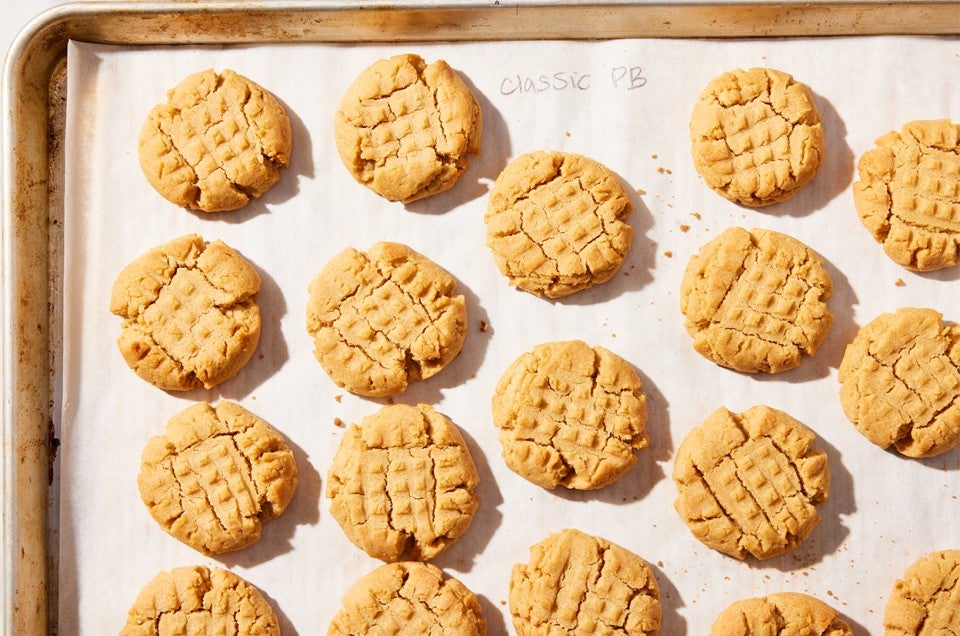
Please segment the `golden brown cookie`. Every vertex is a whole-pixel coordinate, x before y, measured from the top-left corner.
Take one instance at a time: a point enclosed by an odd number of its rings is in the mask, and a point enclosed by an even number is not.
[[[454,359],[461,350],[466,333],[466,305],[463,295],[455,295],[457,283],[447,272],[425,257],[402,244],[381,242],[372,246],[366,253],[348,248],[330,260],[310,284],[307,311],[307,330],[314,339],[314,354],[324,369],[337,385],[359,395],[382,396],[403,392],[411,381],[432,377]]]
[[[897,580],[886,605],[884,617],[884,636],[914,636],[927,635],[946,636],[960,633],[960,550],[946,550],[928,554],[920,558],[907,569],[902,580]]]
[[[600,537],[595,537],[573,529],[566,529],[531,547],[529,564],[515,564],[510,579],[509,604],[515,630],[519,636],[547,634],[609,634],[654,635],[659,633],[662,612],[657,581],[647,563],[639,556]]]
[[[837,611],[815,597],[799,593],[776,593],[764,597],[745,599],[733,603],[717,617],[711,627],[710,636],[752,636],[756,635],[783,636],[805,635],[816,636],[853,636],[853,632],[847,623],[840,618]]]
[[[297,469],[293,455],[281,435],[256,415],[234,403],[223,400],[215,408],[205,401],[190,407],[169,419],[163,435],[152,437],[144,448],[138,482],[141,497],[152,516],[164,530],[182,542],[207,555],[218,554],[244,548],[260,540],[262,523],[283,514],[297,487]]]
[[[860,180],[853,187],[855,205],[861,220],[891,259],[912,270],[929,271],[960,264],[960,125],[947,120],[923,120],[907,123],[900,132],[892,131],[876,140],[877,147],[864,153],[858,164]]]
[[[129,612],[126,624],[120,631],[121,636],[151,636],[181,634],[242,634],[252,636],[280,636],[279,621],[270,605],[256,588],[244,579],[226,570],[201,566],[186,566],[159,573],[141,590]]]
[[[839,369],[840,397],[844,411],[856,428],[873,443],[883,448],[893,447],[907,457],[928,457],[944,453],[960,442],[960,326],[942,324],[942,314],[932,309],[902,308],[895,312],[881,315],[862,328],[846,350]]]
[[[168,102],[153,107],[143,126],[139,138],[139,157],[142,170],[150,184],[166,199],[178,205],[206,212],[237,210],[264,193],[280,178],[280,169],[287,165],[291,151],[292,134],[289,119],[275,97],[253,81],[228,69],[218,74],[211,69],[189,76],[168,93]]]
[[[234,376],[249,360],[256,349],[260,335],[260,314],[255,298],[260,286],[260,275],[241,255],[221,241],[207,243],[198,235],[190,234],[151,249],[123,269],[113,284],[110,305],[111,312],[123,318],[118,346],[127,364],[143,379],[164,390],[188,390],[201,387],[208,389]]]
[[[477,597],[455,578],[447,577],[434,565],[417,562],[400,562],[380,566],[361,578],[348,590],[343,599],[343,607],[334,617],[329,627],[328,636],[360,636],[368,634],[387,636],[417,636],[422,635],[483,636],[486,632],[486,626]]]
[[[697,170],[711,188],[726,198],[747,206],[762,206],[789,199],[817,173],[824,155],[824,138],[820,116],[809,89],[787,73],[767,68],[753,68],[746,71],[739,69],[722,74],[707,84],[694,107],[690,123],[693,162]]]
[[[588,490],[606,486],[624,475],[637,461],[635,452],[647,447],[648,440],[644,432],[647,419],[646,400],[639,377],[629,363],[602,347],[592,347],[581,341],[543,343],[517,358],[504,373],[496,387],[492,402],[494,425],[498,427],[503,456],[509,468],[537,485],[551,489],[560,485],[573,489]]]
[[[832,293],[831,280],[819,257],[805,245],[790,236],[767,230],[732,227],[703,246],[688,264],[681,283],[680,308],[686,318],[685,327],[693,338],[693,346],[700,354],[718,364],[738,371],[777,373],[797,367],[801,363],[803,354],[813,355],[828,334],[834,318],[825,303]]]
[[[805,539],[821,519],[815,507],[828,499],[830,476],[826,453],[814,448],[815,434],[801,423],[785,413],[766,406],[755,406],[740,415],[721,407],[687,435],[679,447],[674,461],[673,478],[679,491],[674,507],[697,539],[709,547],[740,559],[750,555],[759,559],[775,556],[794,548]]]
[[[458,539],[469,527],[479,503],[475,489],[480,481],[469,450],[455,424],[426,404],[414,406],[397,404],[386,406],[357,425],[349,427],[342,438],[328,475],[326,496],[331,499],[331,512],[351,541],[370,555],[385,561],[432,559]]]
[[[404,54],[377,61],[361,73],[346,91],[335,117],[334,130],[335,142],[341,160],[356,180],[388,200],[408,203],[444,191],[454,185],[469,163],[469,155],[479,154],[482,129],[481,109],[474,95],[456,72],[443,59],[428,64],[416,54]]]
[[[632,209],[629,198],[618,177],[604,166],[591,159],[571,153],[535,151],[516,158],[499,175],[492,189],[485,218],[487,243],[501,272],[513,286],[537,295],[558,298],[609,280],[621,265],[631,245],[633,232],[626,219]]]

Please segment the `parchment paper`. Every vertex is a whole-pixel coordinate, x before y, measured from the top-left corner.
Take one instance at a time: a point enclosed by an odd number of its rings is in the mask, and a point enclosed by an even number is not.
[[[959,269],[918,276],[889,261],[856,217],[851,192],[856,160],[882,134],[914,119],[960,118],[960,42],[952,38],[871,37],[803,40],[546,42],[131,49],[72,43],[69,52],[59,628],[62,635],[116,633],[140,588],[160,570],[188,564],[224,565],[258,586],[275,606],[286,634],[324,633],[348,586],[379,563],[351,545],[327,509],[326,473],[343,431],[334,422],[356,423],[389,401],[356,397],[334,386],[314,359],[304,317],[308,283],[330,257],[349,245],[363,250],[380,239],[405,242],[453,273],[467,298],[470,326],[463,353],[437,377],[414,385],[394,401],[431,403],[462,428],[481,475],[481,506],[469,532],[433,562],[479,594],[491,634],[512,632],[507,603],[510,567],[528,559],[528,547],[565,526],[597,534],[638,553],[653,566],[663,595],[663,635],[705,634],[716,615],[734,600],[785,590],[810,593],[836,607],[860,634],[881,632],[883,607],[896,578],[923,553],[960,546],[960,449],[930,460],[909,460],[871,445],[844,417],[838,399],[837,366],[856,329],[881,313],[907,305],[935,307],[949,319],[960,319]],[[673,510],[672,455],[686,433],[720,405],[739,412],[759,402],[784,410],[813,428],[828,455],[834,482],[819,525],[799,549],[772,560],[740,562],[700,545]],[[650,405],[649,446],[630,473],[607,489],[585,493],[541,490],[505,468],[491,417],[489,397],[508,363],[540,342],[575,338],[609,348],[634,364],[642,376]],[[166,393],[147,384],[128,370],[115,346],[120,320],[108,311],[109,288],[122,267],[151,247],[189,232],[228,242],[260,269],[263,334],[257,355],[238,376],[209,392]],[[266,524],[262,541],[247,550],[210,560],[170,537],[150,518],[135,487],[141,449],[174,414],[199,400],[236,400],[281,430],[295,451],[301,480],[293,503],[283,516]],[[771,377],[735,374],[695,354],[677,305],[684,265],[701,245],[731,225],[768,228],[791,234],[821,254],[833,279],[835,324],[819,352],[795,370]],[[510,159],[534,149],[557,149],[589,155],[615,171],[633,193],[635,240],[622,271],[609,283],[558,302],[511,290],[485,246],[483,216],[490,184]],[[384,201],[355,182],[340,163],[332,142],[332,120],[341,95],[356,75],[375,59],[405,51],[447,60],[475,90],[484,111],[483,151],[451,191],[408,206]],[[214,215],[187,212],[163,200],[146,182],[137,162],[137,133],[149,109],[188,74],[209,68],[232,68],[271,90],[289,111],[294,133],[293,159],[275,188],[243,211]],[[728,69],[755,66],[778,67],[811,87],[824,121],[828,152],[818,176],[792,201],[759,210],[738,207],[708,189],[692,168],[687,130],[691,107],[708,80]]]

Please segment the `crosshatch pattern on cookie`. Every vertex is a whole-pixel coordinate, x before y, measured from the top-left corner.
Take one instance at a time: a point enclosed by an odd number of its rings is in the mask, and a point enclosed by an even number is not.
[[[441,371],[461,350],[466,333],[466,308],[464,296],[456,294],[457,283],[448,273],[425,257],[401,244],[381,242],[374,245],[365,253],[349,248],[334,257],[310,284],[307,311],[307,329],[314,339],[314,354],[330,377],[339,385],[354,393],[367,396],[383,396],[403,392],[410,381],[429,378]]]
[[[112,288],[110,311],[123,318],[118,345],[126,362],[140,377],[165,390],[187,390],[201,387],[210,388],[235,375],[249,360],[258,345],[260,333],[260,314],[254,298],[261,287],[259,274],[242,256],[221,241],[206,244],[200,236],[191,234],[152,249],[129,265],[120,273]]]
[[[143,126],[139,137],[139,156],[142,169],[149,182],[165,198],[178,205],[208,212],[229,211],[245,206],[251,199],[259,197],[279,180],[281,168],[289,163],[292,135],[289,119],[275,97],[255,83],[227,68],[221,74],[208,70],[190,76],[169,92],[167,102],[154,107]]]
[[[825,303],[833,292],[830,277],[819,258],[807,247],[792,237],[773,231],[732,227],[703,246],[687,265],[681,284],[681,310],[686,318],[685,327],[693,337],[693,346],[703,356],[719,364],[739,371],[777,373],[794,368],[800,364],[804,354],[812,356],[825,338],[834,319]]]
[[[824,138],[820,116],[808,88],[787,74],[773,69],[755,68],[725,73],[711,81],[703,91],[693,110],[690,125],[694,166],[709,186],[728,199],[749,206],[761,206],[789,199],[817,173],[824,156]]]
[[[841,403],[848,418],[865,437],[882,448],[893,447],[907,457],[929,457],[948,451],[960,443],[960,326],[942,324],[942,314],[932,309],[902,308],[893,313],[881,315],[862,328],[846,350],[839,369]]]
[[[917,634],[960,634],[960,550],[945,550],[925,555],[909,566],[901,579],[896,581],[886,605],[884,616],[884,636],[913,636]]]
[[[215,408],[205,401],[188,408],[169,420],[164,435],[151,438],[143,451],[138,482],[141,496],[152,517],[172,536],[205,554],[218,554],[244,548],[259,540],[263,523],[283,514],[297,487],[297,470],[293,455],[281,435],[256,415],[232,402],[221,401]]]
[[[814,448],[815,435],[810,429],[785,413],[765,406],[756,406],[739,415],[721,407],[688,434],[679,447],[674,464],[673,477],[678,489],[675,508],[695,536],[707,546],[740,559],[749,555],[763,559],[783,553],[799,545],[810,533],[821,519],[815,507],[828,499],[830,478],[826,454]]]
[[[861,220],[891,259],[909,269],[929,271],[960,264],[960,125],[947,120],[922,120],[907,123],[900,132],[893,131],[877,139],[877,147],[864,153],[858,163],[860,180],[853,187],[855,205]]]
[[[610,484],[628,471],[637,461],[635,452],[647,447],[648,441],[645,431],[647,406],[640,379],[629,363],[602,347],[592,347],[581,341],[544,343],[522,355],[509,366],[499,381],[492,399],[493,416],[507,466],[525,478],[545,488],[554,488],[561,485],[573,489],[594,489]]]
[[[201,566],[187,566],[160,573],[143,588],[130,609],[126,623],[120,632],[121,636],[154,636],[158,634],[247,634],[253,636],[280,636],[279,623],[275,612],[257,588],[242,578],[226,570]]]
[[[751,636],[755,634],[765,634],[771,636],[789,636],[799,634],[807,634],[821,636],[853,636],[853,632],[847,623],[840,618],[838,612],[826,603],[810,595],[800,593],[787,592],[771,594],[767,596],[736,601],[718,615],[711,627],[710,636]]]
[[[345,431],[328,476],[327,495],[331,500],[331,512],[352,542],[370,555],[385,561],[432,559],[464,534],[469,527],[479,503],[475,492],[479,478],[468,448],[455,425],[428,405],[411,406],[398,404],[385,407]]]
[[[621,265],[631,245],[633,232],[626,219],[632,209],[629,198],[618,177],[596,161],[576,154],[538,151],[519,156],[511,162],[498,177],[492,189],[485,218],[487,243],[501,272],[519,289],[553,298],[562,297],[610,279]]]
[[[540,634],[616,634],[653,635],[659,633],[662,610],[658,583],[646,562],[639,556],[600,537],[595,537],[573,529],[566,529],[531,547],[529,563],[514,565],[510,580],[509,603],[514,627],[520,636]]]

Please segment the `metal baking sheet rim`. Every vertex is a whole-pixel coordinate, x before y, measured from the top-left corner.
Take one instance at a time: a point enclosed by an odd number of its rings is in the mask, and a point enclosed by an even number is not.
[[[133,45],[240,43],[538,39],[602,39],[632,37],[769,37],[895,34],[960,35],[958,2],[900,2],[820,1],[793,3],[764,1],[740,2],[524,3],[455,1],[440,3],[404,1],[373,6],[359,1],[318,3],[275,1],[221,2],[119,2],[107,1],[63,4],[38,16],[23,29],[5,57],[3,80],[3,140],[2,295],[0,299],[2,363],[0,377],[2,384],[0,455],[0,539],[4,548],[0,568],[0,623],[3,635],[52,633],[56,622],[56,443],[59,395],[56,381],[60,347],[60,275],[62,264],[62,110],[67,42],[71,39],[97,43]]]

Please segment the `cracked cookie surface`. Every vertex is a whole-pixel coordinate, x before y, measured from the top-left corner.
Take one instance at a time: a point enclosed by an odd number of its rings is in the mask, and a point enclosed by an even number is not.
[[[674,461],[673,478],[679,491],[674,507],[696,538],[709,547],[739,559],[749,556],[762,559],[781,554],[800,545],[821,519],[815,507],[828,499],[830,476],[826,453],[814,448],[815,433],[787,414],[765,406],[755,406],[740,415],[720,407],[683,439]]]
[[[110,303],[111,312],[123,318],[118,346],[127,364],[143,379],[164,390],[183,391],[202,387],[208,389],[236,375],[252,356],[259,342],[261,322],[255,298],[260,286],[260,275],[240,254],[219,240],[208,244],[198,235],[190,234],[151,249],[123,269],[113,284]]]
[[[907,123],[900,132],[892,131],[876,140],[877,147],[864,153],[858,163],[860,180],[853,185],[855,207],[861,220],[891,259],[912,270],[931,271],[960,264],[960,125],[947,120],[921,120]]]
[[[693,162],[697,170],[711,188],[726,198],[747,206],[762,206],[789,199],[817,173],[824,155],[824,138],[820,116],[808,88],[788,74],[770,68],[754,68],[745,71],[740,69],[722,74],[707,84],[694,107],[690,123]]]
[[[680,308],[686,319],[685,326],[693,338],[693,346],[700,354],[718,364],[742,372],[778,373],[799,366],[804,354],[812,356],[828,334],[834,318],[825,303],[832,293],[831,280],[819,257],[803,244],[790,236],[767,230],[732,227],[703,246],[690,261],[682,278]]]
[[[432,559],[458,539],[469,527],[479,503],[476,493],[479,478],[469,450],[455,425],[428,405],[398,405],[389,405],[346,430],[335,455],[328,475],[327,496],[331,501],[330,511],[351,541],[370,555],[385,561]]]
[[[491,191],[485,219],[487,243],[501,272],[513,286],[540,296],[559,298],[609,280],[622,264],[631,246],[633,231],[626,219],[632,209],[629,198],[618,177],[604,166],[589,158],[570,153],[537,151],[516,157],[499,175]]]
[[[125,626],[120,631],[121,636],[165,636],[179,634],[228,634],[258,636],[280,636],[279,623],[274,611],[258,589],[242,578],[226,570],[201,566],[186,566],[159,573],[141,590],[129,612]]]
[[[518,358],[508,367],[497,384],[492,401],[493,416],[505,462],[510,469],[532,482],[545,488],[565,487],[584,490],[600,488],[617,480],[637,462],[635,453],[648,445],[645,429],[647,418],[646,398],[638,375],[628,362],[602,347],[592,347],[581,341],[566,341],[541,344]]]
[[[918,308],[902,308],[893,313],[883,314],[864,326],[846,349],[839,369],[840,397],[844,412],[858,430],[873,443],[883,448],[893,447],[903,455],[917,458],[934,456],[950,450],[960,443],[960,326],[942,324],[942,314],[932,309]]]
[[[206,402],[189,407],[169,420],[163,435],[152,437],[144,448],[138,482],[140,494],[151,515],[165,531],[184,543],[207,555],[219,554],[244,548],[260,540],[262,524],[283,514],[297,487],[297,469],[293,455],[281,435],[256,415],[234,403],[223,400],[215,408]]]
[[[579,635],[602,634],[652,635],[659,633],[662,610],[658,584],[650,568],[642,558],[626,549],[602,538],[589,535],[574,529],[565,529],[532,546],[528,564],[515,564],[511,574],[509,590],[509,605],[514,627],[519,636],[554,634],[574,634]]]
[[[443,59],[428,64],[416,54],[404,54],[377,61],[361,73],[345,92],[335,117],[334,128],[335,143],[342,162],[357,181],[388,200],[408,203],[446,190],[454,185],[469,164],[469,156],[479,154],[482,129],[481,109],[474,95],[456,72]]]
[[[853,632],[847,623],[840,618],[838,612],[829,605],[810,595],[788,592],[737,601],[732,604],[717,617],[711,627],[710,636],[751,636],[757,634],[773,636],[791,636],[801,634],[812,636],[853,636]]]
[[[478,598],[457,579],[445,576],[435,565],[417,562],[401,562],[380,566],[361,578],[348,590],[343,599],[343,607],[333,618],[328,631],[328,636],[376,634],[382,636],[482,636],[487,633]]]
[[[148,181],[163,197],[177,205],[207,212],[237,210],[264,193],[280,179],[280,170],[289,163],[292,141],[290,121],[275,97],[256,83],[226,68],[221,74],[208,70],[189,76],[168,93],[168,102],[153,107],[141,130],[138,143],[140,165]]]
[[[384,396],[403,392],[411,381],[429,378],[438,373],[459,354],[466,336],[466,307],[464,295],[456,295],[457,282],[446,271],[425,257],[402,244],[383,242],[374,245],[365,253],[349,247],[329,261],[310,284],[307,308],[307,331],[314,338],[314,356],[336,384],[356,394],[367,396]]]
[[[884,636],[947,635],[960,633],[960,550],[945,550],[925,555],[908,567],[902,579],[896,581],[886,606],[884,616]]]

